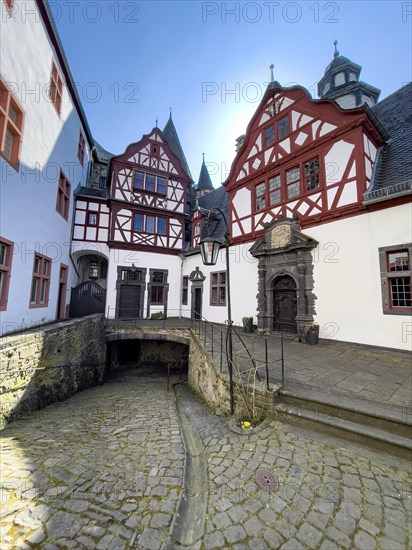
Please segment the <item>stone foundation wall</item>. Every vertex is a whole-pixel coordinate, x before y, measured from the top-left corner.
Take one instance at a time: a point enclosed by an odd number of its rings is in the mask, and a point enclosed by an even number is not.
[[[196,335],[192,333],[191,338],[189,362],[189,384],[192,390],[196,393],[219,415],[226,415],[230,413],[230,394],[229,377],[225,374],[220,372],[218,364],[219,360],[217,354],[215,360],[206,352]],[[253,401],[255,414],[269,417],[273,414],[274,396],[280,386],[274,386],[269,392],[263,382],[253,384],[253,379],[247,384],[236,383],[237,376],[234,372],[234,387],[235,415],[239,416],[244,415],[250,417],[249,411]]]
[[[6,422],[17,418],[22,414],[42,408],[51,403],[66,399],[81,390],[103,383],[106,360],[106,348],[104,338],[103,316],[96,315],[85,318],[58,323],[22,333],[3,337],[0,342],[0,426],[4,427]]]

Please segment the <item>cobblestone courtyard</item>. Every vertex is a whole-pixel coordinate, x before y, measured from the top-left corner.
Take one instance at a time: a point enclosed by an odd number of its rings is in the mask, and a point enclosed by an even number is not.
[[[65,548],[116,549],[132,548],[175,549],[170,534],[178,518],[176,512],[183,490],[185,451],[173,389],[167,391],[165,378],[154,375],[137,376],[130,373],[10,424],[2,433],[1,549],[38,548],[49,550]],[[203,489],[207,502],[203,536],[193,548],[273,549],[310,549],[333,550],[340,548],[402,550],[411,548],[412,498],[412,479],[407,461],[379,454],[362,447],[275,421],[264,423],[256,433],[247,435],[233,433],[227,419],[214,416],[185,388],[179,393],[195,431],[200,435],[205,451],[207,481]],[[259,481],[259,475],[267,480],[266,486]]]

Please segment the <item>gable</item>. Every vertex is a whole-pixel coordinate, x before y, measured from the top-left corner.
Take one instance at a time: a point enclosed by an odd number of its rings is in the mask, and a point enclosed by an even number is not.
[[[180,160],[174,155],[159,129],[154,128],[150,134],[146,135],[138,142],[130,144],[122,155],[120,155],[114,159],[132,164],[134,168],[140,168],[143,170],[157,170],[167,174],[168,176],[183,179],[188,181],[188,178],[182,168]]]
[[[235,186],[241,185],[243,180],[264,169],[266,166],[285,162],[291,155],[295,156],[308,149],[316,142],[335,131],[358,120],[365,115],[361,109],[354,109],[349,112],[343,111],[331,101],[313,101],[302,87],[296,87],[289,89],[276,88],[268,90],[259,107],[249,125],[244,143],[234,161],[226,184],[228,191]]]

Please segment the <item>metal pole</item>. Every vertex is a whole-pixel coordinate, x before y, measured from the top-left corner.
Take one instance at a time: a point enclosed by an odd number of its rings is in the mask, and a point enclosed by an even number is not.
[[[231,298],[230,287],[230,277],[229,254],[229,236],[228,227],[227,227],[226,238],[226,272],[227,298],[228,320],[228,335],[227,350],[228,362],[229,374],[230,396],[230,414],[233,415],[234,413],[234,399],[233,376],[233,355],[232,332]],[[227,226],[226,218],[226,225]]]
[[[283,336],[283,332],[281,332],[281,359],[282,377],[282,385],[283,387],[285,383],[284,380],[284,355]]]
[[[220,372],[222,372],[223,362],[223,332],[224,331],[220,330]]]
[[[265,339],[265,360],[266,376],[266,380],[267,390],[269,390],[269,380],[268,361],[268,342],[266,337]]]

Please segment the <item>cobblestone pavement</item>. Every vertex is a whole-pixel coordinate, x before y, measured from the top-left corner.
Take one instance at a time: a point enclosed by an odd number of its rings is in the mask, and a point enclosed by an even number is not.
[[[10,424],[2,433],[2,549],[39,548],[47,550],[71,548],[111,549],[140,548],[173,550],[167,540],[181,492],[184,462],[184,449],[172,390],[167,392],[164,377],[127,375]],[[216,417],[186,389],[184,395],[186,409],[204,444],[207,466],[208,482],[204,488],[207,498],[205,530],[196,547],[202,550],[214,548],[245,549],[309,549],[334,550],[338,548],[397,550],[411,548],[412,498],[412,478],[406,461],[392,458],[340,440],[276,421],[263,423],[256,432],[246,435],[233,433],[228,418]]]
[[[129,376],[110,381],[104,385],[78,394],[69,400],[46,408],[11,424],[2,432],[1,474],[2,478],[1,550],[20,548],[43,548],[47,550],[58,548],[122,549],[130,547],[136,539],[143,546],[158,548],[166,537],[181,493],[184,462],[184,450],[172,390],[167,392],[165,378]]]
[[[208,470],[208,502],[205,533],[202,543],[204,549],[220,548],[265,550],[270,549],[294,550],[307,549],[334,550],[339,548],[366,550],[404,550],[412,547],[412,489],[411,462],[395,459],[333,437],[314,433],[306,434],[304,430],[276,421],[265,423],[252,435],[234,433],[227,419],[216,417],[187,390],[185,399],[188,403],[191,418],[201,437],[206,450]],[[259,486],[259,475],[263,479]]]

